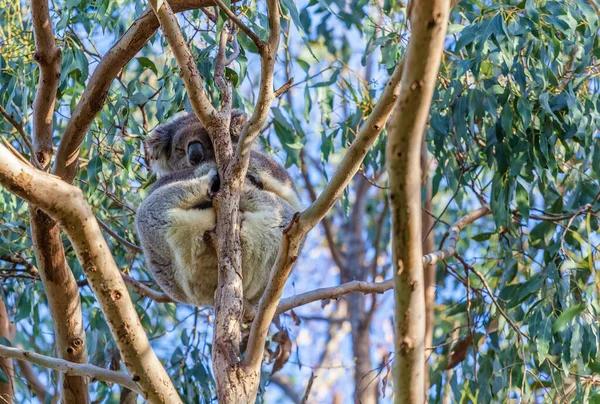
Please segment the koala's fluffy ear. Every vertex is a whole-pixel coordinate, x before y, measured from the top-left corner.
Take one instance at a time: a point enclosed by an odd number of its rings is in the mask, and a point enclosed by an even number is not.
[[[172,125],[164,124],[156,127],[147,140],[147,144],[149,148],[151,160],[150,164],[152,171],[156,173],[159,177],[169,173],[170,169],[168,165],[168,159],[170,154],[173,137],[173,130]]]
[[[236,143],[248,119],[248,118],[244,112],[237,109],[232,110],[230,126],[230,134]]]

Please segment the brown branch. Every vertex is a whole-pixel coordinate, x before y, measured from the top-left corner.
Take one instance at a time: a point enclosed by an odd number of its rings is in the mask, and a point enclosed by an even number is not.
[[[252,144],[258,135],[269,113],[271,105],[275,98],[275,94],[273,86],[274,78],[274,68],[281,35],[280,22],[280,6],[278,1],[274,0],[267,0],[269,33],[267,42],[261,47],[259,47],[259,53],[261,57],[261,77],[259,87],[259,92],[254,112],[243,129],[236,149],[235,158],[230,167],[230,177],[243,179],[248,167],[249,157]]]
[[[38,169],[42,169],[42,167],[38,161],[34,151],[34,148],[27,135],[24,130],[22,123],[17,122],[13,115],[8,113],[5,108],[0,105],[0,114],[4,116],[5,118],[17,131],[29,150],[31,157],[31,161]]]
[[[393,102],[396,98],[403,69],[404,62],[400,61],[385,87],[380,99],[354,141],[347,151],[339,166],[328,185],[315,202],[290,224],[289,228],[285,231],[277,258],[271,271],[271,276],[266,289],[259,303],[258,314],[255,318],[251,330],[247,355],[243,361],[250,366],[256,366],[260,361],[264,347],[264,342],[270,324],[276,311],[286,281],[293,265],[297,259],[301,242],[305,235],[321,221],[339,198],[350,181],[358,171],[366,154],[375,141],[387,119],[393,107]]]
[[[123,274],[122,273],[122,277],[126,284],[130,286],[136,293],[140,295],[148,298],[159,303],[170,303],[175,301],[162,291],[157,291],[153,289],[139,281],[127,275]]]
[[[125,66],[142,48],[155,33],[160,25],[152,9],[148,7],[142,15],[135,20],[127,31],[104,56],[94,71],[88,82],[87,86],[69,120],[61,141],[52,172],[71,183],[77,174],[79,151],[81,144],[94,118],[102,108],[110,87],[112,83],[119,73]],[[195,9],[213,4],[212,0],[172,0],[171,3],[174,11],[179,12],[191,9]]]
[[[80,189],[72,186],[50,175],[23,164],[4,147],[0,145],[0,183],[9,191],[33,204],[41,207],[57,221],[66,232],[74,248],[82,268],[99,303],[129,372],[139,381],[140,388],[150,401],[180,403],[180,399],[167,374],[151,347],[120,274],[96,220]]]
[[[13,362],[9,359],[3,357],[0,361],[0,368],[2,372],[7,378],[7,382],[0,382],[0,402],[5,403],[12,403],[14,400],[14,385],[15,381],[14,366]],[[5,338],[12,343],[14,341],[15,331],[15,326],[10,321],[4,297],[4,292],[0,298],[0,336]]]
[[[33,391],[42,404],[46,402],[46,397],[48,394],[46,387],[42,384],[34,370],[32,364],[29,362],[21,360],[16,360],[20,370],[20,374],[27,382],[29,386]]]
[[[164,35],[167,40],[174,55],[181,72],[182,79],[185,85],[192,108],[204,126],[208,128],[214,126],[216,116],[216,112],[207,96],[198,70],[193,56],[184,38],[175,15],[168,1],[162,1],[160,9],[157,9],[158,4],[158,0],[151,0],[150,3],[159,21]]]
[[[38,277],[39,273],[38,269],[34,265],[29,262],[18,253],[13,254],[15,255],[1,255],[0,260],[8,262],[19,265],[25,266],[26,270],[32,275]]]
[[[124,238],[119,235],[114,231],[105,223],[96,217],[96,219],[100,227],[112,237],[125,247],[131,251],[135,253],[142,253],[143,251],[140,247],[135,244],[130,242]]]
[[[401,88],[390,125],[386,154],[387,169],[389,176],[389,193],[392,223],[392,250],[395,286],[395,361],[394,384],[396,395],[396,404],[422,402],[426,399],[425,386],[425,293],[424,289],[422,249],[421,194],[422,180],[420,164],[421,149],[442,55],[449,13],[450,2],[446,0],[423,0],[419,2],[410,1],[407,13],[411,21],[411,35],[405,56],[408,68],[404,71]]]
[[[132,290],[141,296],[146,297],[158,303],[169,303],[176,302],[164,292],[155,290],[143,283],[125,274],[121,273],[121,276],[126,284],[131,287]],[[81,287],[89,285],[87,278],[83,280],[78,282],[78,286]]]
[[[48,8],[48,0],[32,0],[31,8],[33,31],[36,50],[33,58],[38,62],[40,71],[38,84],[33,105],[33,142],[37,160],[46,172],[49,169],[53,152],[52,150],[53,120],[54,108],[60,75],[61,63],[61,53],[56,45]]]
[[[66,261],[59,225],[36,206],[30,205],[29,210],[34,251],[39,268],[39,272],[48,301],[48,305],[53,321],[55,333],[55,340],[59,357],[72,362],[84,364],[88,362],[85,330],[83,324],[79,291],[73,274]],[[53,153],[53,116],[61,65],[61,54],[56,45],[48,8],[48,0],[32,0],[31,7],[34,37],[36,46],[35,58],[39,65],[40,72],[37,89],[33,105],[33,152],[45,172],[49,170]],[[88,380],[82,376],[60,374],[57,383],[59,387],[61,401],[67,404],[86,404],[90,402]]]
[[[142,394],[143,392],[135,381],[136,377],[119,372],[109,370],[92,365],[75,363],[60,359],[17,348],[0,345],[0,357],[14,359],[14,360],[30,362],[34,364],[59,371],[68,375],[74,375],[117,384]]]
[[[294,80],[294,79],[292,76],[287,82],[274,92],[274,98],[278,98],[291,88],[293,84]]]
[[[345,264],[343,256],[339,248],[335,242],[332,229],[332,224],[330,218],[324,217],[321,222],[330,251],[333,260],[338,267],[343,271],[345,267]],[[311,199],[313,203],[317,198],[316,192],[310,178],[304,156],[304,149],[300,153],[301,165],[300,170]]]

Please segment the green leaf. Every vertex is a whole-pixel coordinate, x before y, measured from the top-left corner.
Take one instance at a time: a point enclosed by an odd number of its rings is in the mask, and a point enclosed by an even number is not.
[[[546,318],[541,321],[540,327],[536,336],[536,340],[538,360],[543,363],[548,354],[552,335],[551,318]]]
[[[528,191],[524,187],[524,186],[517,182],[516,187],[516,201],[518,209],[525,221],[529,221],[529,195]]]
[[[89,162],[87,167],[88,187],[89,192],[94,192],[98,186],[99,180],[99,174],[102,170],[102,160],[99,155],[95,155]]]
[[[582,313],[585,309],[585,305],[580,304],[567,308],[561,315],[560,315],[554,323],[553,328],[553,332],[559,332],[564,331],[569,322],[575,318],[578,314]]]
[[[145,68],[150,69],[154,74],[158,75],[157,67],[156,66],[154,62],[150,59],[146,57],[138,57],[136,59],[141,66]]]
[[[281,2],[284,6],[289,12],[290,16],[304,43],[307,48],[316,61],[318,60],[313,51],[311,47],[305,32],[302,24],[300,18],[295,2],[292,0],[281,0]]]

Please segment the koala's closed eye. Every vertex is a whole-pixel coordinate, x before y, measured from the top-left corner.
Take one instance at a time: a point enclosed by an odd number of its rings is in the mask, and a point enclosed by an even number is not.
[[[252,172],[248,171],[246,177],[250,182],[260,190],[264,189],[264,184],[258,175]]]

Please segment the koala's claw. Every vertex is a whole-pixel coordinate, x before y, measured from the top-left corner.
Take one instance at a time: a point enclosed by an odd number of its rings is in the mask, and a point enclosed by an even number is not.
[[[217,194],[220,189],[220,178],[219,178],[217,170],[213,168],[213,169],[210,170],[209,175],[210,178],[209,183],[209,188],[208,192],[211,199]]]

